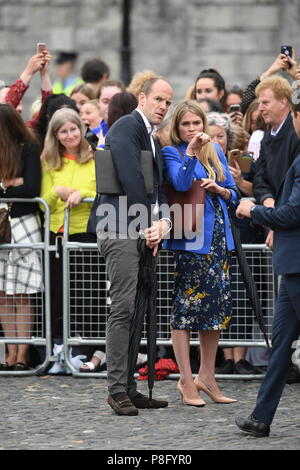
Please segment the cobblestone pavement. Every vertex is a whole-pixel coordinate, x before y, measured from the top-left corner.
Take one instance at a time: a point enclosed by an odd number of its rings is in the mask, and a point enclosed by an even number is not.
[[[260,381],[220,381],[219,384],[224,393],[238,399],[238,403],[226,405],[215,404],[207,396],[207,406],[199,408],[182,405],[175,388],[176,383],[173,379],[155,383],[154,397],[161,397],[169,401],[169,407],[162,410],[141,410],[137,417],[118,417],[107,404],[106,380],[94,378],[74,378],[70,376],[6,377],[0,377],[1,399],[0,450],[20,449],[33,450],[76,449],[133,450],[157,450],[274,449],[300,449],[300,403],[299,398],[300,384],[287,385],[279,408],[272,426],[270,437],[257,439],[245,435],[239,431],[234,422],[236,414],[248,415],[253,407]],[[140,381],[139,390],[147,393],[147,384]]]

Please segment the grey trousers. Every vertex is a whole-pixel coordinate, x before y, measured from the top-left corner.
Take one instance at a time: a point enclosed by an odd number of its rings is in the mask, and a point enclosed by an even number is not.
[[[128,354],[130,333],[132,325],[132,320],[134,312],[136,292],[138,277],[140,254],[137,247],[138,241],[130,239],[112,239],[108,238],[104,239],[99,238],[100,233],[98,233],[98,247],[101,255],[104,257],[109,280],[111,284],[110,290],[111,304],[110,313],[107,324],[106,331],[106,347],[108,390],[111,395],[116,393],[127,392],[130,397],[134,396],[136,392],[136,383],[133,377],[128,384]]]

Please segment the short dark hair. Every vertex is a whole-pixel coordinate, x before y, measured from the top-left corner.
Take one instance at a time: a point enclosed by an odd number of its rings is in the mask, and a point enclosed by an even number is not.
[[[81,70],[81,76],[84,81],[90,83],[96,83],[100,81],[106,73],[107,77],[110,75],[110,70],[107,64],[100,59],[96,58],[95,58],[85,62]]]
[[[243,89],[241,88],[237,85],[233,85],[231,89],[228,91],[227,92],[227,96],[229,96],[231,94],[235,94],[241,97],[242,99],[243,97]]]
[[[97,98],[99,99],[101,95],[103,89],[107,87],[115,87],[119,88],[122,92],[124,92],[126,88],[123,82],[119,80],[104,80],[100,85],[99,90],[98,88]]]
[[[132,93],[126,92],[121,92],[116,94],[111,98],[108,109],[108,127],[111,127],[112,124],[121,117],[130,113],[137,107],[138,103],[137,99]]]

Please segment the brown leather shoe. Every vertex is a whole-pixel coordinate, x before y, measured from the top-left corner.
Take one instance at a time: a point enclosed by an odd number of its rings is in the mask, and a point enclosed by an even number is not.
[[[153,409],[164,408],[168,406],[168,402],[164,400],[161,400],[151,399],[143,394],[138,392],[134,397],[130,398],[133,404],[136,408],[145,409]]]
[[[137,409],[129,398],[127,394],[124,392],[125,393],[120,393],[113,395],[109,395],[109,396],[107,400],[108,403],[115,412],[118,415],[129,416],[133,416],[138,415],[138,409]]]

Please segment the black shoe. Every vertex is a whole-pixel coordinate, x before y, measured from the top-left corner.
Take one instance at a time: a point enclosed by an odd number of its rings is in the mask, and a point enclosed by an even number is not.
[[[25,371],[29,370],[29,368],[27,364],[22,362],[18,362],[13,366],[13,370],[16,371]]]
[[[216,368],[216,373],[221,374],[233,374],[234,372],[234,361],[230,359],[226,359],[219,367]]]
[[[288,384],[299,383],[300,381],[300,373],[298,367],[294,365],[291,365],[289,369],[288,375],[286,383]]]
[[[235,421],[237,426],[244,432],[250,434],[255,437],[268,437],[270,432],[270,425],[261,422],[253,417],[251,414],[248,418],[244,418],[240,416],[236,417]]]
[[[109,395],[108,399],[107,400],[108,403],[115,412],[118,415],[129,416],[133,416],[138,415],[138,409],[137,409],[129,398],[127,394],[124,392],[125,393],[120,393],[112,395]]]
[[[136,408],[145,409],[153,409],[164,408],[168,406],[168,402],[163,400],[150,399],[150,398],[140,393],[138,393],[133,397],[131,399],[132,402]]]
[[[5,363],[0,363],[0,371],[5,371],[12,370],[14,369],[14,365],[11,365],[11,366],[7,363],[9,362],[3,362]]]
[[[262,371],[258,368],[254,366],[249,362],[246,360],[242,359],[235,363],[234,365],[234,369],[237,374],[245,375],[254,374],[252,375],[262,374]]]

